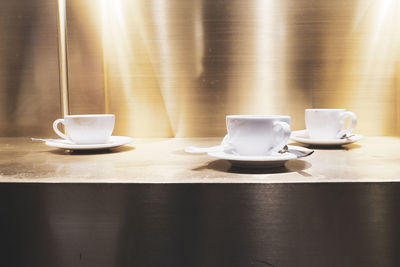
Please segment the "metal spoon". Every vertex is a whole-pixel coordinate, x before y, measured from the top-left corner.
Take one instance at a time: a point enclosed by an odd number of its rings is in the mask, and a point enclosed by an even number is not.
[[[345,134],[339,139],[348,139],[354,136],[355,136],[355,134],[351,134],[349,135]]]
[[[279,153],[283,153],[287,152],[293,154],[297,156],[297,158],[306,157],[314,153],[314,150],[313,150],[306,148],[303,147],[286,145]]]
[[[54,142],[68,144],[72,144],[72,142],[68,140],[60,139],[49,139],[37,138],[33,138],[32,136],[31,140],[34,141],[41,141],[45,142],[49,141],[50,142]]]

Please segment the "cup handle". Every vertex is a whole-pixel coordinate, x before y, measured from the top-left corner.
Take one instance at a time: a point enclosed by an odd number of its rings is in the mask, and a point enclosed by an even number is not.
[[[69,138],[58,129],[58,124],[61,123],[64,125],[65,125],[65,123],[64,119],[58,119],[53,122],[53,129],[57,135],[58,135],[62,138],[68,140]]]
[[[342,130],[338,133],[336,137],[338,138],[342,138],[346,135],[352,132],[355,128],[357,124],[357,117],[355,114],[355,113],[348,111],[341,113],[339,117],[341,125],[343,130]],[[348,128],[344,129],[343,129],[345,125],[347,117],[348,118],[352,121],[351,122]]]
[[[274,127],[273,129],[278,132],[281,131],[282,133],[282,137],[280,141],[273,149],[274,150],[278,149],[278,151],[282,149],[287,143],[290,137],[291,133],[290,125],[288,123],[281,121],[275,121],[274,123]]]

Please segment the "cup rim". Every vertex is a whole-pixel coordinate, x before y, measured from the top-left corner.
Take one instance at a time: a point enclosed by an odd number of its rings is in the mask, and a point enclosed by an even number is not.
[[[228,115],[227,114],[226,119],[252,119],[256,120],[265,119],[290,119],[290,116],[288,115],[256,115],[244,114],[242,115]]]
[[[64,118],[84,118],[101,117],[115,117],[115,115],[113,114],[77,114],[73,115],[65,115]]]

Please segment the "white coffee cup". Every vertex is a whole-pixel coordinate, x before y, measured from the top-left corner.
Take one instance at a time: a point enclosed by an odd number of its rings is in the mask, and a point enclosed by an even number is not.
[[[66,115],[63,119],[59,119],[55,120],[53,124],[53,128],[57,135],[59,135],[61,138],[69,140],[76,144],[102,144],[107,142],[111,135],[113,131],[115,122],[115,115],[111,114],[86,114],[84,115]],[[66,132],[65,134],[61,132],[58,128],[59,123],[63,124]]]
[[[305,116],[306,128],[308,132],[310,138],[315,139],[337,139],[349,134],[353,131],[356,126],[357,122],[357,116],[353,112],[347,111],[344,109],[305,109]],[[350,125],[345,129],[346,120],[348,117],[350,120]]]
[[[266,156],[280,151],[287,143],[289,139],[291,131],[290,130],[290,116],[272,115],[228,115],[226,118],[226,122],[228,134],[224,140],[230,145],[237,154],[245,156]]]

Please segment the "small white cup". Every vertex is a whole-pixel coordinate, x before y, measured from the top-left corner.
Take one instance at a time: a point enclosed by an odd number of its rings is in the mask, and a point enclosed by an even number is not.
[[[272,115],[228,115],[226,118],[226,122],[228,134],[226,138],[224,138],[225,142],[231,145],[237,154],[245,156],[266,156],[279,151],[286,145],[289,139],[291,131],[290,130],[290,116]]]
[[[305,109],[305,116],[306,128],[311,139],[337,139],[341,138],[346,135],[350,134],[356,126],[357,122],[357,116],[353,112],[347,111],[344,109]],[[350,119],[350,123],[349,127],[345,129],[346,119],[348,118]]]
[[[69,140],[76,144],[103,144],[107,142],[111,135],[113,131],[115,122],[115,115],[111,114],[87,114],[83,115],[66,115],[63,119],[59,119],[55,120],[53,124],[53,128],[57,135],[64,139]],[[59,123],[63,124],[65,128],[66,134],[62,133],[58,128]]]

